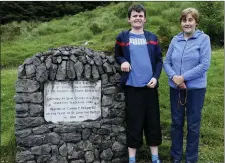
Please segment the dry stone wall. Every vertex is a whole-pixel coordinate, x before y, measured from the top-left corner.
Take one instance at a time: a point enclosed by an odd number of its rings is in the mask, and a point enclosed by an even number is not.
[[[15,84],[16,94],[14,97],[16,104],[15,108],[16,112],[15,127],[15,131],[17,147],[16,162],[19,163],[105,163],[121,163],[126,161],[126,154],[127,156],[125,129],[124,125],[125,109],[125,98],[123,93],[118,93],[117,90],[120,78],[120,66],[115,62],[114,57],[105,55],[104,52],[98,52],[82,46],[78,47],[72,46],[63,46],[65,47],[55,48],[45,52],[39,53],[30,58],[26,59],[22,65],[18,69],[18,79]],[[77,122],[57,123],[47,122],[44,118],[44,83],[47,81],[86,81],[95,82],[101,79],[101,117],[96,120],[83,122]]]

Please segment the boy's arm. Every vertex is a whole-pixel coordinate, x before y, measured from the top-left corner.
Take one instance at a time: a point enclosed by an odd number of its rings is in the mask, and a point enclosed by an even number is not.
[[[117,62],[118,63],[121,65],[122,63],[127,62],[127,61],[124,56],[122,49],[121,43],[122,43],[120,35],[122,34],[120,34],[116,37],[115,46],[115,59]]]
[[[153,76],[155,78],[158,80],[160,76],[162,69],[163,62],[162,59],[162,54],[160,46],[159,47],[157,36],[156,39],[157,44],[155,46],[155,58],[156,68],[154,73]]]

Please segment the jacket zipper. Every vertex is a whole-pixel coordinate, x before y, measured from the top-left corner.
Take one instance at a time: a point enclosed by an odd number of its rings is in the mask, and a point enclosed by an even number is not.
[[[187,41],[188,40],[186,40],[184,48],[182,53],[181,60],[180,72],[180,76],[181,74],[182,62],[184,51],[186,47]]]

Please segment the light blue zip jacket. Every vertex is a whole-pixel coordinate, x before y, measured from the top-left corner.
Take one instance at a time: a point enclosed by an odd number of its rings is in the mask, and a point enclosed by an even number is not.
[[[210,64],[211,56],[211,48],[210,39],[208,35],[204,34],[205,33],[199,30],[196,30],[193,35],[192,37],[187,40],[185,40],[183,36],[183,32],[179,33],[178,35],[174,36],[169,46],[164,63],[164,69],[169,78],[169,85],[170,87],[177,88],[173,82],[172,79],[174,75],[182,75],[184,78],[185,83],[188,89],[199,88],[205,88],[207,84],[207,78],[206,73],[209,68]]]

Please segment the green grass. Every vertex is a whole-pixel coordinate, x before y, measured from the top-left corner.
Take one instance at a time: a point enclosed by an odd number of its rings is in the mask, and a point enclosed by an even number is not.
[[[210,68],[208,72],[208,83],[206,96],[203,110],[202,115],[201,132],[199,160],[199,163],[214,162],[216,163],[223,162],[224,158],[224,142],[223,129],[224,123],[223,119],[224,111],[223,107],[224,105],[223,99],[224,99],[223,89],[224,59],[223,49],[213,51],[211,64]],[[2,159],[9,162],[13,162],[15,158],[15,140],[14,131],[15,103],[13,97],[15,94],[15,90],[14,85],[17,78],[17,69],[7,69],[1,71],[1,86],[2,90],[1,94],[2,122],[1,143],[2,155]],[[160,101],[161,119],[163,138],[163,142],[159,149],[160,156],[165,162],[169,162],[169,151],[171,142],[170,135],[170,122],[171,124],[170,115],[169,88],[167,82],[167,76],[163,70],[160,78],[159,95]],[[138,151],[138,160],[143,163],[150,159],[149,148],[145,145]]]

